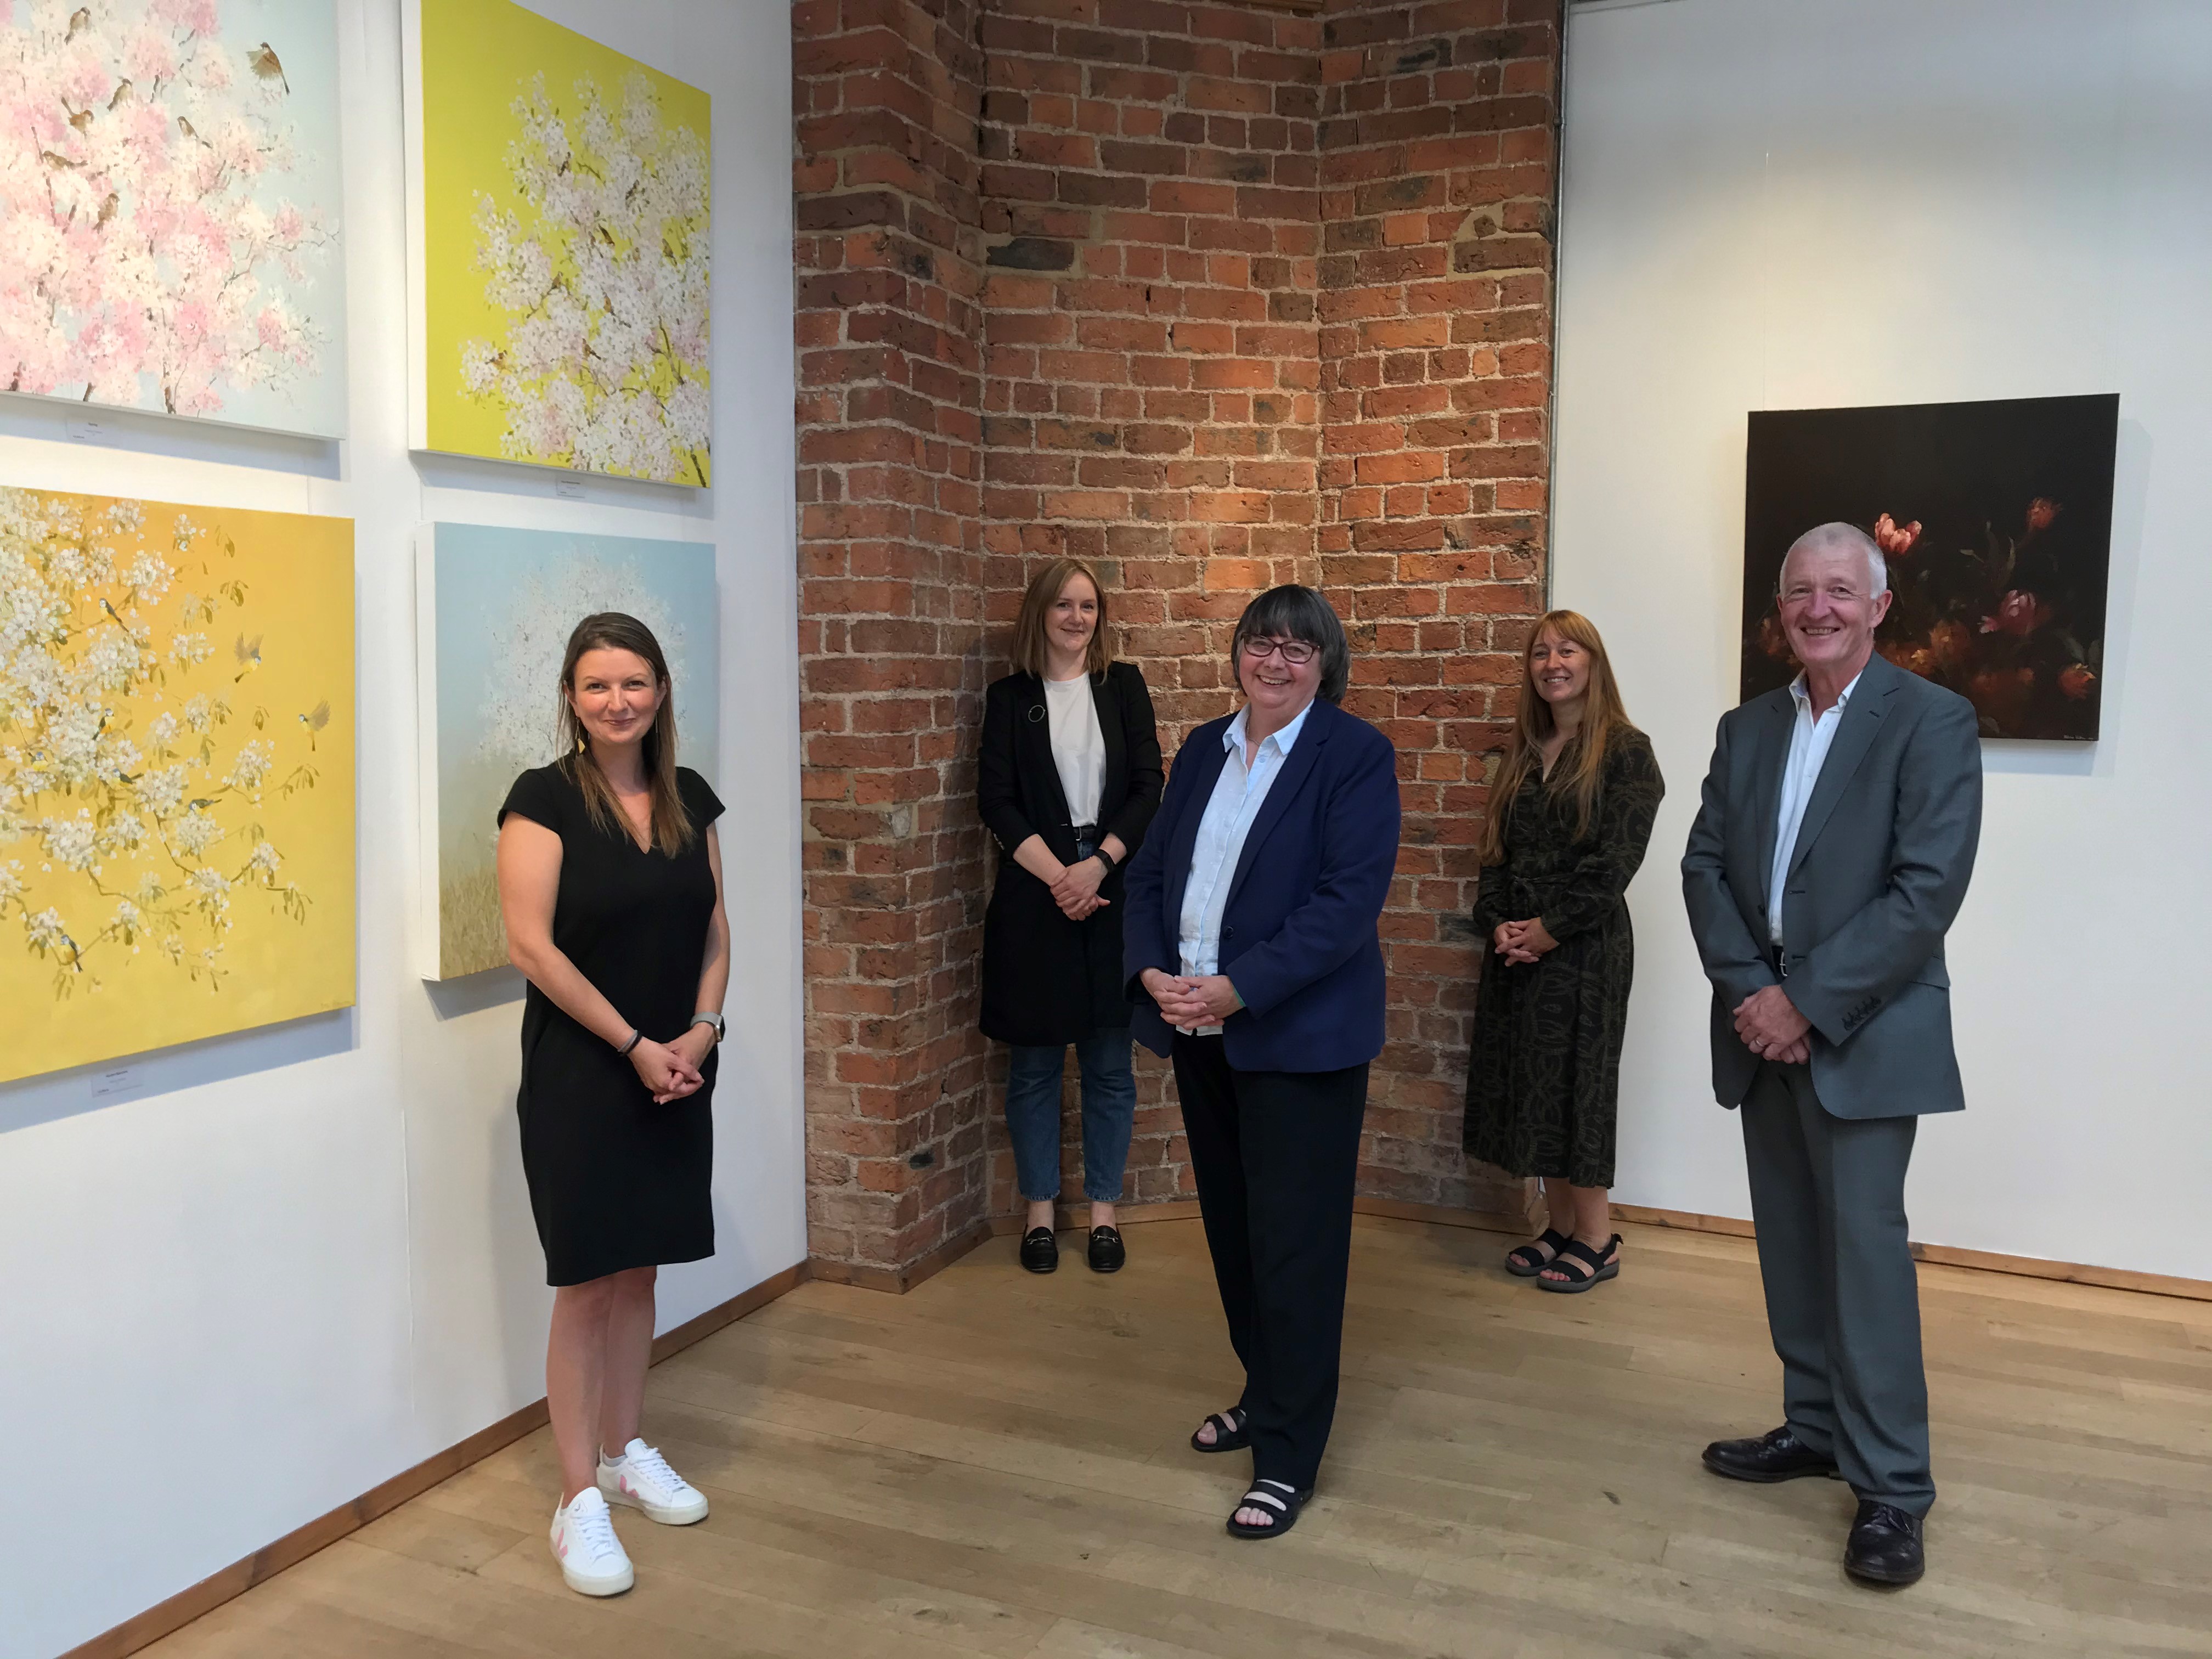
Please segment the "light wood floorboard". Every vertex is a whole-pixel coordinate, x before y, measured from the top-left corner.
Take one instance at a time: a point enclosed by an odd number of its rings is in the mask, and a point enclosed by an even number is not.
[[[1930,1265],[1921,1269],[1940,1488],[1927,1579],[1903,1593],[1860,1589],[1839,1569],[1851,1496],[1832,1481],[1745,1487],[1705,1474],[1696,1455],[1705,1439],[1772,1426],[1779,1390],[1750,1243],[1721,1235],[1632,1226],[1622,1278],[1583,1297],[1547,1296],[1501,1272],[1498,1235],[1364,1217],[1358,1224],[1342,1401],[1320,1498],[1288,1539],[1242,1545],[1221,1529],[1249,1462],[1190,1452],[1185,1437],[1234,1387],[1198,1223],[1165,1222],[1135,1231],[1123,1274],[1093,1277],[1073,1249],[1056,1277],[1024,1275],[999,1240],[905,1296],[810,1283],[654,1370],[647,1431],[714,1504],[708,1522],[679,1530],[617,1512],[639,1580],[629,1595],[595,1603],[565,1591],[544,1539],[559,1480],[545,1431],[514,1444],[145,1651],[161,1659],[548,1659],[564,1655],[807,1656],[809,1659],[1245,1659],[1261,1653],[1340,1659],[1774,1659],[1903,1654],[1997,1659],[2212,1654],[2212,1304]]]

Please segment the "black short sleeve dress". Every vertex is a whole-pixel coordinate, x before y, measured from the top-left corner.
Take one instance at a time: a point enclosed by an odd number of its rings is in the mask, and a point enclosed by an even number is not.
[[[656,1105],[628,1059],[574,1020],[532,983],[528,988],[521,1033],[522,1065],[518,1103],[524,1167],[551,1285],[577,1285],[632,1267],[700,1260],[714,1253],[710,1188],[716,1052],[704,1060],[704,1087],[684,1099]],[[563,852],[552,927],[553,942],[633,1025],[654,1042],[672,1042],[692,1022],[716,886],[702,834],[724,807],[696,773],[678,768],[679,796],[700,836],[676,858],[642,849],[623,829],[594,825],[580,788],[556,763],[521,774],[498,814],[520,814],[561,836]]]

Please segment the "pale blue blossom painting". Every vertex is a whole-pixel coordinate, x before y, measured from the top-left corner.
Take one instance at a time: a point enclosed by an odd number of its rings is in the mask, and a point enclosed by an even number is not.
[[[419,532],[417,561],[424,869],[420,970],[427,979],[448,979],[498,966],[507,961],[494,874],[497,809],[518,774],[557,757],[560,669],[569,634],[584,617],[600,611],[623,611],[643,622],[660,641],[673,680],[679,761],[715,782],[718,742],[717,617],[714,552],[712,544],[438,524]]]

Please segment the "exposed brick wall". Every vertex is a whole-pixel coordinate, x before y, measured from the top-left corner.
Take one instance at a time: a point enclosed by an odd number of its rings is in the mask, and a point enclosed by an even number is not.
[[[1498,1211],[1521,1208],[1520,1184],[1465,1159],[1460,1149],[1468,1018],[1482,951],[1468,920],[1478,874],[1473,851],[1513,705],[1520,653],[1544,600],[1559,38],[1557,0],[1444,0],[1441,4],[1344,6],[1327,21],[1322,133],[1322,584],[1352,625],[1357,668],[1346,707],[1382,726],[1398,746],[1406,818],[1399,875],[1382,921],[1389,973],[1389,1037],[1372,1083],[1361,1175],[1363,1194],[1421,1204]]]
[[[1465,1208],[1518,1208],[1517,1188],[1467,1166],[1457,1148],[1467,1017],[1479,954],[1466,927],[1486,769],[1509,713],[1514,659],[1541,603],[1558,30],[1556,0],[1334,6],[1316,17],[1226,0],[850,0],[841,9],[802,0],[799,28],[803,714],[807,725],[810,1183],[815,1255],[845,1263],[901,1267],[1016,1201],[999,1115],[1005,1060],[973,1038],[975,933],[991,861],[971,806],[978,690],[1006,666],[1006,635],[1029,571],[1063,551],[1098,561],[1114,587],[1124,652],[1146,672],[1170,753],[1191,726],[1233,706],[1224,647],[1242,605],[1274,581],[1319,582],[1351,623],[1359,660],[1348,706],[1388,729],[1401,750],[1407,846],[1383,926],[1391,968],[1390,1042],[1375,1074],[1361,1181],[1370,1196]],[[1126,1196],[1145,1201],[1192,1191],[1166,1068],[1141,1057],[1139,1117]],[[1079,1145],[1070,1110],[1064,1197],[1079,1193]]]
[[[981,838],[972,806],[974,733],[980,706],[980,356],[976,125],[981,93],[974,0],[801,0],[793,6],[801,701],[803,757],[809,1253],[864,1273],[896,1273],[969,1231],[984,1217],[982,1043],[973,1027]]]
[[[1233,707],[1224,650],[1236,617],[1253,593],[1281,580],[1316,581],[1320,365],[1316,319],[1321,21],[1245,4],[1060,3],[1058,0],[995,0],[984,24],[985,550],[996,669],[1029,573],[1040,560],[1068,553],[1095,562],[1111,586],[1121,653],[1144,667],[1169,755],[1190,727]],[[1193,1196],[1181,1123],[1164,1064],[1140,1054],[1139,1114],[1125,1193],[1138,1202]],[[1080,1135],[1071,1066],[1063,1195],[1081,1194]],[[1002,1123],[994,1122],[995,1207],[1018,1202]]]

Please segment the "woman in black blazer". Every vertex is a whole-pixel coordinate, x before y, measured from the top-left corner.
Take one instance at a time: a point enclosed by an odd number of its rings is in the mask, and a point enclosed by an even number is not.
[[[1122,969],[1121,867],[1139,845],[1162,793],[1162,760],[1148,690],[1135,665],[1111,660],[1104,587],[1083,561],[1061,557],[1042,568],[1026,589],[1012,652],[1018,671],[992,684],[987,695],[979,766],[978,806],[1003,855],[984,924],[981,1030],[1011,1045],[1006,1111],[1027,1216],[1019,1255],[1025,1268],[1048,1273],[1058,1266],[1054,1213],[1060,1185],[1061,1080],[1067,1045],[1075,1045],[1082,1079],[1085,1193],[1091,1202],[1088,1262],[1096,1272],[1116,1272],[1127,1258],[1114,1212],[1122,1185],[1135,1106],[1129,1012]]]

